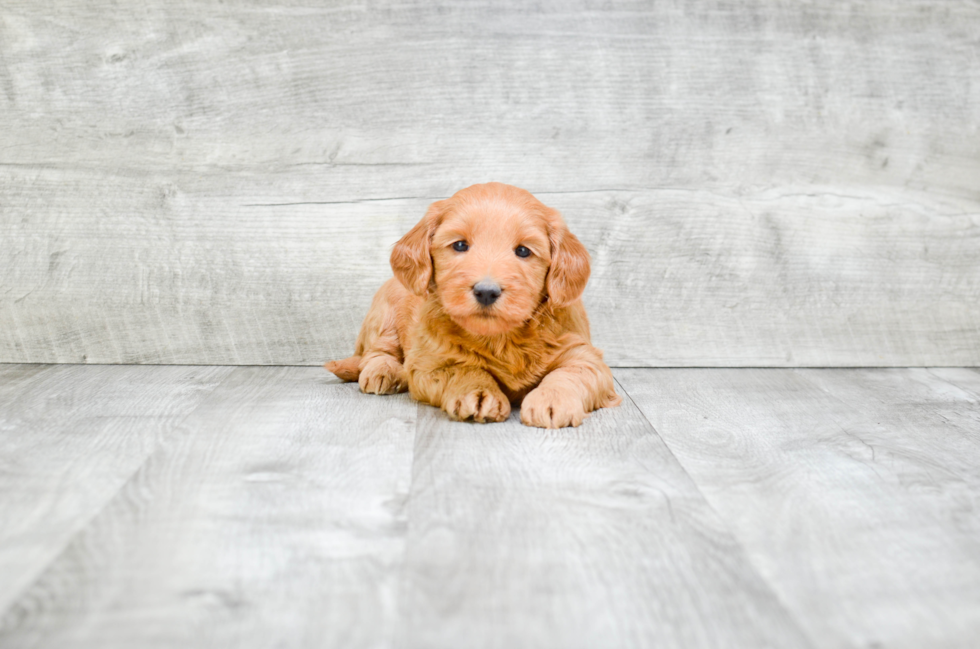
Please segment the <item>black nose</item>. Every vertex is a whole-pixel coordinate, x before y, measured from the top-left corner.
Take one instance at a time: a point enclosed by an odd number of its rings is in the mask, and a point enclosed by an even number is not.
[[[489,306],[497,300],[501,294],[501,289],[497,284],[488,282],[480,282],[474,286],[473,293],[477,301],[484,306]]]

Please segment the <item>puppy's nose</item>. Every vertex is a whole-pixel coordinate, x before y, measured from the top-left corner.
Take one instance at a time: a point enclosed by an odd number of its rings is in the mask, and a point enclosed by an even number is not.
[[[489,306],[497,300],[501,294],[501,288],[495,283],[483,281],[476,284],[473,289],[473,293],[477,301],[484,306]]]

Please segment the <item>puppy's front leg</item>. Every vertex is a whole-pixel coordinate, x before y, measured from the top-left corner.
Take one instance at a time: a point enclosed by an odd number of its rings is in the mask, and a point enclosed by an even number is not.
[[[615,391],[611,371],[602,359],[601,352],[587,343],[583,343],[565,350],[552,370],[543,378],[537,387],[526,395],[521,405],[521,420],[525,425],[546,428],[576,427],[580,425],[588,413],[599,408],[617,406],[622,401]]]
[[[360,363],[360,373],[358,379],[361,390],[365,393],[383,395],[407,391],[407,383],[402,363],[393,355],[382,352],[370,352],[365,354]]]
[[[511,410],[510,402],[491,375],[478,367],[450,366],[424,372],[409,372],[409,385],[412,396],[418,400],[440,407],[452,418],[461,421],[471,418],[480,423],[504,421],[509,417]]]

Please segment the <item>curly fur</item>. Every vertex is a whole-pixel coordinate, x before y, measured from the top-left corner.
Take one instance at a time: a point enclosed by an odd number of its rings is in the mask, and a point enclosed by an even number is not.
[[[549,428],[580,425],[591,410],[620,405],[610,370],[603,361],[601,351],[591,345],[587,315],[580,299],[591,271],[588,251],[568,229],[557,210],[545,206],[527,191],[497,182],[465,188],[448,199],[433,203],[422,220],[395,245],[390,259],[394,275],[377,293],[358,337],[354,357],[326,363],[325,367],[345,381],[358,381],[364,393],[386,394],[409,390],[415,399],[442,408],[455,420],[504,421],[515,404],[520,404],[522,421],[528,425]],[[498,284],[502,292],[493,305],[483,306],[474,298],[473,287],[484,280]],[[468,249],[460,252],[452,247],[459,240],[467,243]],[[519,245],[531,252],[526,258],[514,254]]]

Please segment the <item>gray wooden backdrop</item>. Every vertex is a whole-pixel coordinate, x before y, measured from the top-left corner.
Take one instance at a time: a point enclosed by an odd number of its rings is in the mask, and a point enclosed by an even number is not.
[[[594,255],[594,273],[586,295],[596,342],[617,366],[980,365],[980,1],[836,2],[669,1],[661,2],[352,2],[3,0],[0,20],[0,362],[310,364],[348,355],[373,291],[388,275],[389,246],[420,217],[428,203],[472,183],[496,179],[525,187],[562,212]]]

